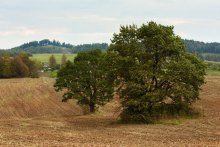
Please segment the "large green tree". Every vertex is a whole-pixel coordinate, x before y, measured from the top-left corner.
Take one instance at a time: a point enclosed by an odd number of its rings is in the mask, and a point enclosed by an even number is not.
[[[194,55],[187,53],[183,42],[181,38],[174,34],[173,27],[161,25],[154,22],[150,22],[139,27],[135,25],[126,26],[122,26],[119,33],[114,35],[108,53],[109,57],[108,58],[111,65],[110,71],[118,84],[118,93],[120,96],[123,109],[121,115],[121,119],[124,121],[139,121],[149,123],[167,114],[172,114],[189,113],[191,104],[199,98],[199,92],[200,86],[204,83],[205,67],[204,63]]]
[[[79,53],[76,58],[75,58],[73,63],[69,61],[67,62],[65,67],[61,68],[62,69],[58,72],[58,76],[56,80],[55,87],[57,91],[59,91],[65,89],[63,97],[63,101],[67,101],[69,99],[76,99],[80,105],[88,106],[90,110],[91,113],[95,112],[96,107],[100,105],[103,105],[112,98],[113,90],[113,88],[111,80],[109,80],[108,75],[108,69],[105,63],[105,55],[99,50],[92,50],[94,51],[83,52]]]

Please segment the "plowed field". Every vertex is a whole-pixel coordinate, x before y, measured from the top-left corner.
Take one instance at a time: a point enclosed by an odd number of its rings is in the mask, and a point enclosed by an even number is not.
[[[53,86],[54,80],[49,78],[29,79],[22,79],[0,80],[0,146],[85,146],[168,146],[220,146],[220,77],[208,76],[206,79],[207,83],[203,87],[201,93],[201,100],[196,103],[195,106],[202,111],[204,116],[196,119],[173,120],[158,124],[150,125],[128,125],[115,123],[117,118],[117,110],[119,105],[117,101],[113,101],[104,107],[100,109],[98,113],[93,115],[83,115],[81,108],[72,101],[65,103],[60,102],[62,98],[62,93],[55,93]]]

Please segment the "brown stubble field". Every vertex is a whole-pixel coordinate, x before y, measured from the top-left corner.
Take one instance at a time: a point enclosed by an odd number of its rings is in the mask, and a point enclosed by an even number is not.
[[[208,76],[206,79],[207,83],[202,87],[201,96],[201,100],[195,104],[195,107],[203,112],[203,116],[195,119],[186,119],[165,121],[158,124],[148,125],[122,124],[116,123],[117,119],[117,112],[119,106],[118,101],[115,100],[99,110],[96,114],[83,116],[81,108],[72,101],[65,103],[61,103],[62,93],[56,93],[53,88],[54,79],[47,78],[33,79],[10,79],[0,80],[0,146],[133,146],[216,146],[220,146],[220,77]]]

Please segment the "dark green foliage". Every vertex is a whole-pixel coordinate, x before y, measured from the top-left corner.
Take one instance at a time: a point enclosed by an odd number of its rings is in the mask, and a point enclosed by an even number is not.
[[[95,43],[93,44],[85,44],[74,46],[74,48],[72,52],[73,53],[78,53],[84,51],[89,51],[97,48],[103,51],[106,51],[108,47],[108,44],[106,43]]]
[[[204,83],[205,67],[204,63],[195,55],[193,55],[186,53],[184,44],[181,38],[180,38],[174,34],[172,26],[167,26],[159,25],[153,22],[149,22],[148,24],[143,24],[139,29],[136,25],[128,26],[122,26],[119,34],[114,34],[108,53],[108,58],[112,66],[110,72],[114,78],[115,78],[119,88],[118,93],[120,96],[123,109],[121,116],[122,121],[129,122],[138,122],[151,123],[158,119],[167,115],[189,114],[191,108],[190,107],[192,103],[199,99],[199,92],[200,86]]]
[[[71,50],[73,47],[74,46],[69,44],[63,43],[62,44],[58,41],[54,41],[56,40],[51,41],[47,39],[43,39],[45,40],[42,40],[38,42],[39,41],[34,41],[27,43],[24,44],[18,47],[12,49],[12,52],[19,52],[24,51],[30,53],[56,53],[71,52]]]
[[[63,96],[63,101],[67,101],[69,99],[76,99],[80,105],[82,105],[89,106],[90,110],[90,112],[94,112],[96,107],[100,105],[103,105],[112,98],[113,88],[112,83],[110,79],[108,79],[108,68],[106,63],[105,62],[105,55],[99,50],[91,50],[93,51],[83,52],[79,53],[76,58],[75,58],[73,63],[69,61],[67,63],[65,67],[61,68],[61,69],[58,73],[56,82],[55,87],[57,91],[59,91],[65,89],[65,93]]]
[[[2,77],[7,78],[13,77],[14,76],[13,71],[13,66],[12,61],[10,57],[11,56],[5,55],[3,58],[3,65],[2,70],[3,68],[2,73]]]

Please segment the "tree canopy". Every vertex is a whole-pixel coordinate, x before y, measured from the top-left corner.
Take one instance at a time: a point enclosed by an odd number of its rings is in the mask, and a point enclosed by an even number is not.
[[[62,69],[58,72],[58,76],[56,80],[55,87],[57,91],[63,90],[64,89],[66,90],[63,96],[63,101],[67,101],[69,99],[76,99],[80,105],[89,106],[90,110],[91,113],[95,112],[95,108],[100,105],[103,105],[112,98],[113,88],[111,80],[109,80],[108,75],[108,69],[105,63],[105,54],[102,53],[101,50],[91,50],[93,51],[83,52],[79,53],[76,58],[75,58],[73,63],[69,61],[67,62],[65,67],[61,68]]]
[[[121,101],[123,109],[121,115],[121,119],[128,122],[132,121],[137,122],[144,122],[149,123],[162,116],[170,114],[190,113],[190,107],[192,103],[199,99],[199,92],[200,86],[204,83],[205,67],[204,63],[195,55],[186,53],[184,43],[180,37],[174,34],[173,26],[166,26],[158,24],[154,22],[150,22],[139,27],[135,25],[121,26],[119,34],[114,34],[108,53],[108,58],[111,63],[111,73],[119,87],[118,91]]]

